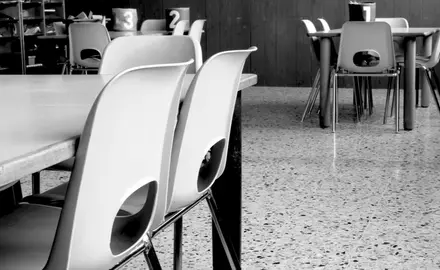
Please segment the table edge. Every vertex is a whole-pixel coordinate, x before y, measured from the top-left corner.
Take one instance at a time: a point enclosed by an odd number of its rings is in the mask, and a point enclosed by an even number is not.
[[[34,151],[28,154],[24,155],[5,161],[0,164],[0,187],[10,184],[30,174],[44,169],[75,156],[76,149],[79,141],[79,135],[45,147]],[[254,85],[258,83],[258,77],[256,74],[248,73],[243,73],[241,76],[239,87],[239,91]]]

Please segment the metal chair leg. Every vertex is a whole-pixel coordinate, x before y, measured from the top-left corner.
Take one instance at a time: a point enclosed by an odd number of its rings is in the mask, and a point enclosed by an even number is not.
[[[373,113],[374,104],[373,102],[372,85],[372,81],[371,77],[369,77],[367,78],[368,84],[368,90],[369,106],[369,114],[372,115]]]
[[[435,92],[435,90],[436,88],[440,95],[440,92],[439,88],[440,86],[440,81],[434,69],[431,69],[431,76],[429,76],[429,72],[428,69],[425,69],[426,74],[431,87],[431,92],[436,103],[437,107],[440,113],[440,103]],[[434,84],[432,80],[433,78],[437,87],[434,87]]]
[[[359,97],[358,99],[359,91],[360,87],[358,78],[356,76],[355,79],[355,87],[353,89],[354,104],[356,113],[356,118],[357,122],[360,122],[359,103]]]
[[[415,84],[415,89],[416,93],[414,94],[416,94],[415,99],[416,97],[416,108],[419,107],[419,96],[420,92],[419,94],[420,75],[419,68],[416,67],[416,71]]]
[[[336,129],[336,122],[337,106],[338,108],[337,103],[338,103],[337,96],[336,91],[337,93],[338,81],[337,74],[334,74],[333,79],[334,77],[333,86],[333,104],[332,123],[332,132],[335,133]]]
[[[150,237],[148,235],[148,241],[146,244],[146,246],[143,252],[144,254],[145,259],[150,270],[160,270],[162,269],[160,263],[158,259],[153,245]]]
[[[314,82],[313,82],[311,91],[308,98],[302,117],[301,122],[303,122],[306,116],[309,112],[309,111],[311,112],[313,105],[313,101],[312,101],[315,94],[315,91],[317,91],[317,86],[319,82],[320,78],[320,71],[318,68],[318,71],[316,75],[315,76]]]
[[[310,109],[308,115],[309,113],[309,117],[312,114],[314,107],[315,106],[318,95],[320,92],[320,83],[319,81],[314,95],[312,101]],[[316,113],[320,114],[320,110],[319,105]]]
[[[213,196],[211,192],[209,191],[210,193],[207,198],[208,205],[210,209],[213,221],[217,232],[230,265],[231,269],[236,270],[240,270],[241,268],[241,264],[239,260],[236,252],[228,236],[225,236],[221,228],[221,216],[219,213],[217,205]]]
[[[177,219],[174,224],[174,255],[173,260],[174,258],[173,265],[173,269],[176,270],[181,270],[182,268],[182,241],[183,221],[183,217]]]
[[[399,131],[399,117],[400,99],[400,91],[399,78],[397,75],[395,86],[395,93],[394,95],[396,99],[395,110],[395,125],[396,133],[400,132]]]
[[[336,89],[336,101],[337,99],[338,103],[336,103],[337,108],[336,111],[336,123],[339,123],[339,91],[340,90]],[[335,72],[334,70],[330,73],[332,80],[332,84],[329,84],[334,87],[336,79],[335,76]]]
[[[40,194],[40,172],[36,172],[31,175],[32,179],[32,193],[33,195]]]
[[[388,113],[390,97],[391,92],[392,88],[392,86],[395,82],[394,81],[395,78],[393,77],[389,77],[388,80],[387,91],[385,105],[385,109],[383,121],[383,124],[386,124],[387,122]]]
[[[395,90],[393,96],[392,100],[391,105],[390,117],[393,117],[395,109],[395,107],[394,109],[396,101]]]

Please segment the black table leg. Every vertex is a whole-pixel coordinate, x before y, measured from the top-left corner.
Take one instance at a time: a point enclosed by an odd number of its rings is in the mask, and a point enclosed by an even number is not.
[[[240,261],[241,257],[241,220],[242,198],[242,144],[241,105],[241,92],[239,91],[237,95],[237,99],[232,122],[228,152],[227,161],[224,173],[215,183],[212,188],[212,192],[216,200],[219,212],[224,222],[221,225],[226,237],[229,237]],[[213,268],[222,270],[231,269],[214,225],[212,223],[213,249]]]
[[[12,185],[7,188],[0,191],[0,216],[2,216],[11,212],[16,208],[18,204],[22,199],[23,198],[22,193],[21,184],[19,180]]]

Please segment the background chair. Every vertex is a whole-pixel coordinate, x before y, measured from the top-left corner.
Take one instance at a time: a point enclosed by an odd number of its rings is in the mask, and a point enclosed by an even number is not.
[[[108,269],[132,256],[136,250],[145,251],[147,246],[151,252],[146,257],[150,265],[158,263],[152,244],[148,239],[157,199],[157,191],[163,180],[167,181],[169,170],[171,149],[175,124],[173,120],[177,114],[181,85],[188,63],[136,68],[123,72],[110,81],[99,95],[91,109],[80,140],[73,172],[68,187],[63,208],[22,203],[14,212],[0,218],[0,264],[3,269],[78,269]],[[145,188],[143,208],[138,212],[131,215],[120,211],[121,203],[141,188]]]
[[[438,92],[440,87],[440,82],[435,70],[435,66],[436,67],[440,59],[440,32],[436,32],[434,35],[434,40],[433,49],[432,53],[430,57],[416,56],[416,69],[423,69],[424,73],[428,80],[433,98],[440,112],[440,104],[435,91],[436,88]],[[395,58],[399,65],[404,66],[404,56],[399,56]],[[387,91],[386,108],[388,108],[388,104],[390,97],[390,91]],[[393,98],[393,103],[395,103],[396,97]],[[387,114],[387,111],[384,113]]]
[[[106,27],[99,23],[79,23],[71,23],[68,30],[69,31],[70,61],[70,73],[72,74],[73,70],[81,70],[86,72],[92,70],[97,71],[99,67],[104,49],[111,42],[110,37]]]
[[[165,36],[143,35],[125,37],[122,39],[115,39],[104,52],[104,56],[99,70],[99,74],[116,74],[128,68],[148,64],[160,64],[180,62],[195,59],[194,63],[188,68],[188,73],[195,74],[197,70],[201,67],[203,63],[201,46],[199,42],[194,40],[187,36]],[[129,46],[130,50],[126,50]]]
[[[141,34],[146,34],[151,31],[165,31],[166,29],[166,20],[164,19],[148,19],[142,22],[140,30],[143,33]]]
[[[200,42],[203,31],[204,25],[206,21],[207,20],[201,19],[193,22],[189,31],[189,34],[187,34],[196,40],[196,41]]]
[[[390,18],[376,18],[375,21],[388,23],[391,27],[392,28],[409,28],[409,25],[408,20],[402,17],[392,17]],[[395,47],[395,51],[396,57],[402,56],[403,58],[404,53],[404,49],[405,45],[404,41],[404,37],[394,37],[393,39]],[[419,74],[417,69],[416,76],[416,105],[419,104],[419,97],[418,93],[419,85]],[[392,86],[392,78],[388,79],[387,93],[391,92]],[[384,123],[386,123],[386,116],[384,116]],[[391,115],[392,117],[393,110],[392,108],[391,111]]]
[[[185,29],[188,29],[189,27],[189,21],[187,20],[181,20],[176,24],[174,29],[172,35],[184,35],[185,31]]]
[[[310,91],[309,95],[301,120],[302,123],[306,116],[311,114],[314,105],[319,92],[320,74],[320,69],[318,68],[313,82],[311,91]],[[315,37],[310,37],[310,42],[311,50],[315,56],[315,57],[319,64],[320,58],[320,45],[319,38]],[[307,34],[311,34],[316,32],[316,28],[314,24],[310,20],[304,19],[302,21],[305,27]]]
[[[387,76],[395,78],[396,111],[395,128],[397,133],[399,130],[399,82],[398,84],[399,69],[396,63],[391,28],[386,22],[347,22],[343,25],[338,58],[336,69],[334,76],[332,130],[335,133],[338,102],[337,93],[337,78],[340,76]]]
[[[308,98],[301,120],[303,122],[306,116],[311,114],[319,92],[320,92],[320,68],[318,68],[313,82],[311,91]],[[320,42],[319,38],[315,37],[310,37],[311,45],[311,50],[315,56],[316,60],[320,63]],[[332,40],[331,49],[331,61],[330,59],[331,67],[331,73],[332,75],[334,68],[335,63],[336,65],[337,55],[336,50]],[[302,21],[306,29],[307,34],[315,33],[316,29],[315,25],[309,20],[304,19]],[[330,75],[331,79],[334,76]]]
[[[353,95],[359,97],[358,102],[354,101],[354,104],[358,103],[361,104],[363,103],[363,100],[365,100],[365,106],[361,109],[356,109],[362,116],[364,109],[368,109],[370,114],[372,114],[373,103],[372,96],[372,82],[370,77],[365,78],[353,77],[353,91],[357,91],[357,95]],[[326,20],[322,18],[318,18],[318,20],[321,24],[323,31],[330,31],[331,29],[329,25]],[[332,52],[336,51],[334,43],[332,41]],[[357,116],[357,120],[360,121],[358,114]],[[337,53],[333,54],[337,57]],[[362,96],[363,93],[364,99]]]

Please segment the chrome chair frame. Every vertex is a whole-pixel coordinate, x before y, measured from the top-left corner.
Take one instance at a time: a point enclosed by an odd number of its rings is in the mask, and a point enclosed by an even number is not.
[[[140,247],[128,257],[111,269],[119,269],[128,263],[133,258],[143,253],[150,269],[162,269],[154,249],[151,239],[155,237],[159,233],[174,223],[174,269],[182,269],[182,239],[183,219],[183,215],[191,210],[202,201],[206,199],[211,213],[212,219],[230,265],[232,269],[241,269],[240,262],[229,238],[223,232],[221,225],[222,220],[218,208],[211,190],[210,188],[205,194],[192,204],[174,213],[169,214],[161,225],[153,231],[152,235],[148,235],[144,241],[144,245]]]

